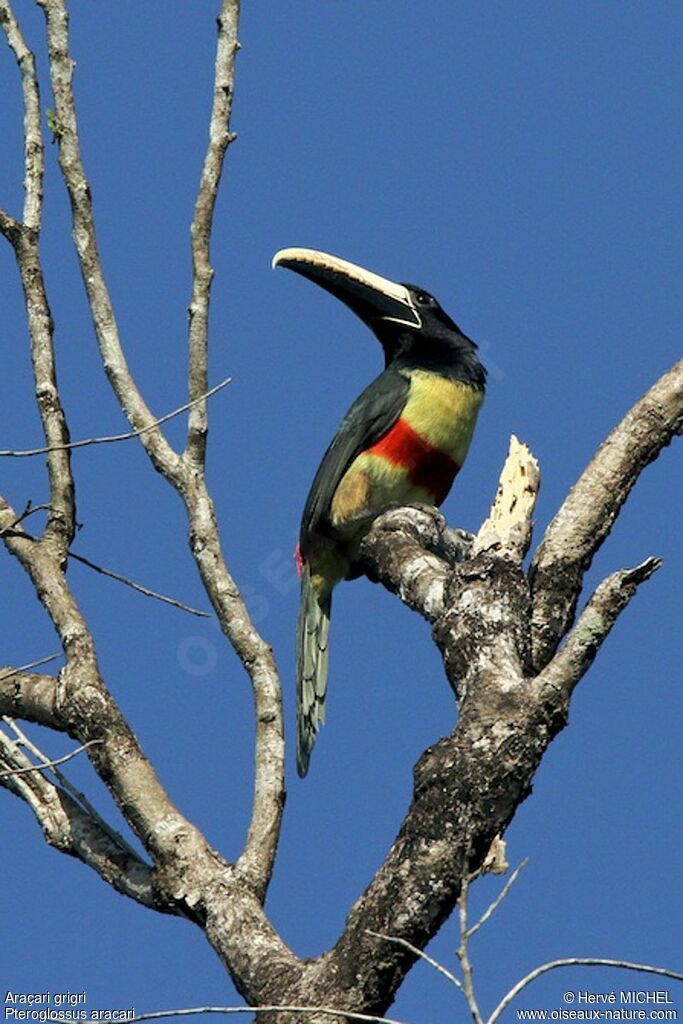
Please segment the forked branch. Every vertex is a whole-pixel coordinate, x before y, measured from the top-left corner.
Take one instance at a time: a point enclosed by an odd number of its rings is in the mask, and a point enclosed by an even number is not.
[[[63,0],[38,0],[46,15],[48,47],[57,121],[60,165],[71,202],[76,248],[104,368],[117,398],[155,466],[182,498],[188,514],[191,547],[201,578],[222,629],[249,674],[254,695],[257,725],[253,816],[245,847],[237,865],[240,875],[262,899],[272,871],[284,800],[284,746],[280,686],[271,649],[256,632],[238,589],[229,573],[222,550],[213,505],[206,486],[203,467],[206,409],[202,396],[206,393],[208,308],[212,272],[209,262],[209,247],[216,197],[226,148],[232,138],[227,121],[231,109],[239,0],[223,0],[218,22],[218,38],[209,143],[199,188],[192,231],[193,247],[193,298],[190,305],[189,393],[191,403],[187,453],[181,457],[171,448],[137,388],[124,356],[97,248],[91,197],[80,154],[73,87],[73,64],[69,52],[68,19]]]
[[[619,423],[599,449],[548,527],[534,557],[532,569],[533,593],[533,664],[537,670],[542,669],[549,661],[573,619],[581,590],[583,575],[590,565],[593,557],[608,535],[619,512],[644,468],[683,430],[683,359],[652,386]]]
[[[96,871],[103,880],[125,895],[146,906],[173,913],[178,913],[171,905],[161,906],[154,892],[152,870],[122,841],[118,841],[115,833],[82,808],[64,789],[50,781],[28,759],[21,751],[17,742],[0,730],[0,785],[26,802],[32,810],[49,845],[80,860]]]

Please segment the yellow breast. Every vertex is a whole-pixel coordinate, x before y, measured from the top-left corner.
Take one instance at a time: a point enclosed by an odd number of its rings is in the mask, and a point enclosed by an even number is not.
[[[407,404],[401,417],[419,434],[434,447],[446,453],[460,466],[464,463],[470,444],[479,411],[484,397],[482,391],[462,382],[448,380],[426,370],[407,371],[411,385]]]

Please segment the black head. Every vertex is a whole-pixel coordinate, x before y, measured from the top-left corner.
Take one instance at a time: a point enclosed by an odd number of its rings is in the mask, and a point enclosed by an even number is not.
[[[291,248],[279,251],[273,259],[273,266],[285,266],[305,276],[332,294],[350,308],[373,332],[383,346],[386,365],[430,367],[483,388],[485,381],[485,372],[476,355],[476,346],[444,311],[434,297],[419,286],[394,282],[340,258],[313,249]]]

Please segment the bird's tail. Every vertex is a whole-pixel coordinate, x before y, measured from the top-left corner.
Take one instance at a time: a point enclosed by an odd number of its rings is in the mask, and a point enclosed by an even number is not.
[[[319,727],[324,721],[328,666],[328,640],[331,606],[331,588],[314,586],[309,565],[303,565],[301,575],[301,597],[297,633],[297,771],[302,778],[306,775],[310,757]],[[316,583],[321,579],[317,576]]]

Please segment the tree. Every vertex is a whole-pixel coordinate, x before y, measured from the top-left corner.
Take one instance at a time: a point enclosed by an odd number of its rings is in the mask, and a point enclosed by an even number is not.
[[[427,750],[416,766],[414,799],[391,852],[351,914],[335,948],[312,961],[300,961],[283,942],[262,908],[276,853],[284,800],[284,748],[279,676],[267,641],[256,629],[224,559],[205,473],[208,412],[208,304],[212,277],[209,244],[232,103],[237,6],[226,2],[221,11],[211,132],[193,223],[193,285],[190,305],[187,445],[173,449],[139,391],[122,350],[95,240],[90,191],[81,160],[71,87],[72,71],[63,3],[44,0],[54,104],[49,123],[71,204],[75,242],[101,358],[117,399],[153,465],[179,495],[187,513],[192,557],[222,632],[235,649],[252,683],[256,718],[256,778],[254,808],[246,844],[232,865],[219,856],[166,793],[105,684],[93,638],[66,575],[77,527],[68,428],[55,378],[52,324],[40,256],[43,154],[40,106],[32,60],[8,5],[2,4],[3,23],[22,70],[25,107],[26,201],[21,218],[3,213],[1,227],[14,251],[25,295],[38,407],[46,438],[49,491],[44,531],[32,529],[34,508],[3,506],[0,524],[6,549],[24,568],[60,638],[66,663],[57,676],[7,666],[2,681],[0,710],[8,716],[66,733],[82,747],[145,851],[143,857],[67,785],[33,770],[11,734],[3,741],[7,771],[2,784],[31,805],[52,845],[83,860],[119,891],[148,907],[198,923],[249,1003],[334,1006],[343,1009],[382,1013],[416,955],[395,940],[422,947],[454,908],[464,876],[478,871],[525,796],[547,746],[565,722],[571,693],[636,588],[659,567],[656,558],[609,576],[595,591],[574,623],[584,573],[641,472],[681,427],[681,364],[654,384],[602,447],[547,529],[528,572],[524,566],[538,481],[535,461],[525,447],[513,442],[493,509],[472,544],[437,517],[415,509],[390,513],[378,521],[365,547],[365,569],[428,620],[461,709],[454,733]]]

